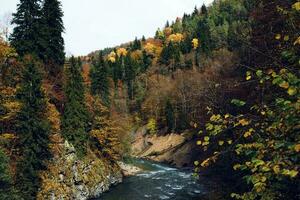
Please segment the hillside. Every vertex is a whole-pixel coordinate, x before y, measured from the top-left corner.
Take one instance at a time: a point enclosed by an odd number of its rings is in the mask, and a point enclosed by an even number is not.
[[[299,72],[300,48],[300,2],[296,0],[260,0],[216,0],[209,6],[196,7],[191,14],[184,14],[156,30],[152,38],[141,37],[117,46],[95,51],[85,56],[65,58],[63,31],[63,11],[59,0],[44,0],[42,4],[36,0],[21,1],[12,21],[14,28],[8,41],[0,40],[0,199],[80,199],[100,198],[117,200],[123,198],[156,200],[161,199],[243,199],[247,200],[262,199],[299,199],[300,103],[300,76]]]

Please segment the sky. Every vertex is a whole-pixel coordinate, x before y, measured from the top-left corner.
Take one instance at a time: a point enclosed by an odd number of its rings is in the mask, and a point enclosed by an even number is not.
[[[184,13],[192,13],[196,4],[199,8],[204,2],[207,6],[214,0],[61,0],[64,16],[63,20],[65,28],[64,38],[66,51],[67,55],[86,55],[90,52],[108,47],[113,47],[132,40],[136,37],[140,38],[144,35],[146,37],[153,37],[158,27],[163,27],[167,20],[172,21],[178,17],[182,17]],[[15,12],[19,0],[0,0],[0,18],[9,13]]]

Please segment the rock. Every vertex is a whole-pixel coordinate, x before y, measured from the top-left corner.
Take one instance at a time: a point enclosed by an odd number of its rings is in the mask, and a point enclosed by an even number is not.
[[[133,165],[127,164],[123,162],[118,162],[118,164],[120,167],[122,171],[124,176],[132,176],[137,174],[141,172],[142,170],[142,169]]]
[[[61,145],[61,147],[55,149],[61,149],[61,152],[54,152],[56,154],[49,164],[48,167],[49,170],[41,174],[42,182],[41,188],[36,199],[45,200],[49,199],[54,200],[83,200],[98,197],[104,192],[108,190],[110,186],[122,182],[123,175],[122,174],[121,169],[117,163],[113,163],[105,158],[101,158],[89,149],[86,157],[81,159],[77,158],[75,148],[66,141],[64,143],[55,145]]]
[[[148,159],[159,162],[167,163],[177,167],[183,167],[192,166],[195,159],[195,155],[198,152],[193,150],[197,149],[197,147],[191,133],[187,131],[180,134],[169,134],[162,136],[156,136],[146,135],[140,131],[143,129],[138,129],[135,135],[135,139],[132,144],[132,156],[134,157]]]

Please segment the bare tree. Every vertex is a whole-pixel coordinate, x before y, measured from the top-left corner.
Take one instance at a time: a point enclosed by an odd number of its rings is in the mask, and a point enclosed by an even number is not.
[[[11,12],[7,12],[1,16],[0,21],[0,35],[2,35],[5,41],[8,42],[10,32],[12,31],[12,23],[11,25],[12,18],[12,14]]]

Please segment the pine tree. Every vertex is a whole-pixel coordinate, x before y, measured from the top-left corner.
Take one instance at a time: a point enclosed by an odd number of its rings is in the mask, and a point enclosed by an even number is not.
[[[142,42],[146,42],[146,39],[144,35],[142,37]]]
[[[125,72],[125,80],[127,84],[127,87],[129,99],[131,99],[132,100],[134,95],[133,94],[133,82],[135,78],[136,74],[136,64],[131,57],[130,54],[126,54],[128,55],[124,58]]]
[[[141,46],[141,41],[136,38],[138,37],[136,37],[132,45],[132,49],[131,47],[132,51],[139,50],[141,49],[142,45]]]
[[[192,16],[196,16],[199,15],[199,11],[197,7],[196,5],[192,14]]]
[[[169,21],[167,21],[165,25],[165,29],[166,28],[170,27]]]
[[[98,57],[98,60],[94,62],[93,66],[90,72],[91,84],[91,91],[93,95],[99,95],[101,98],[103,103],[107,106],[109,105],[110,101],[109,93],[109,89],[108,74],[107,67],[103,58],[103,55],[101,50]]]
[[[201,13],[202,15],[206,15],[208,11],[207,12],[207,8],[204,3],[201,8]]]
[[[173,107],[169,99],[166,103],[165,112],[166,122],[168,129],[169,132],[173,131],[175,127],[174,111]]]
[[[0,148],[0,199],[11,199],[11,184],[12,182],[11,177],[9,173],[8,166],[8,159],[4,152]]]
[[[62,36],[63,30],[64,32],[64,27],[62,18],[63,16],[63,12],[61,8],[61,3],[57,0],[45,0],[43,6],[42,10],[43,40],[45,48],[43,52],[42,58],[49,69],[52,75],[54,75],[61,71],[63,66],[65,57],[64,48],[64,40]]]
[[[200,48],[204,53],[209,54],[212,48],[212,44],[211,35],[210,27],[208,22],[208,18],[209,17],[205,16],[198,22],[197,35],[198,39],[199,37],[200,43],[201,43]]]
[[[75,147],[79,156],[81,157],[85,155],[86,151],[86,146],[88,138],[88,133],[87,135],[89,117],[85,103],[84,86],[83,82],[83,78],[80,71],[81,67],[76,59],[73,56],[70,60],[70,66],[66,69],[66,73],[65,94],[66,97],[65,102],[64,110],[61,121],[61,127],[62,133],[65,139],[72,143]]]
[[[38,175],[40,170],[45,170],[46,168],[44,161],[50,158],[50,153],[48,149],[50,126],[46,116],[45,117],[46,102],[44,94],[41,88],[42,86],[42,77],[38,70],[37,63],[27,56],[24,61],[25,65],[25,69],[23,75],[23,81],[17,95],[23,105],[17,117],[16,131],[19,136],[19,147],[22,158],[17,165],[17,188],[24,199],[35,199],[40,184],[40,180]]]
[[[41,57],[42,51],[42,47],[43,43],[41,40],[41,21],[40,0],[21,0],[17,8],[17,12],[13,14],[13,18],[12,22],[15,26],[11,35],[10,38],[11,45],[16,49],[17,53],[21,56],[28,54],[32,54]]]

